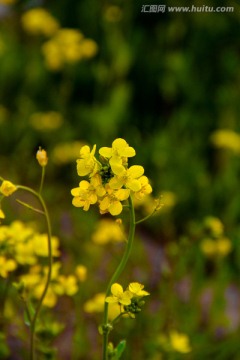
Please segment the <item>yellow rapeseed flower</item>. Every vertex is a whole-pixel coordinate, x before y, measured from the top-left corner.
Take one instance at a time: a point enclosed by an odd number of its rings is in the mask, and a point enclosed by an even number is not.
[[[93,233],[92,238],[93,242],[97,244],[103,245],[112,241],[115,242],[121,242],[125,240],[125,238],[122,230],[118,223],[115,221],[108,219],[103,219],[98,222],[97,228],[95,232]]]
[[[108,159],[110,159],[109,162],[111,166],[113,172],[116,173],[116,170],[119,174],[119,171],[124,169],[122,165],[126,164],[127,162],[127,158],[135,156],[136,152],[135,152],[134,148],[130,147],[129,146],[127,142],[123,139],[122,138],[118,138],[114,140],[112,144],[112,148],[106,147],[104,147],[100,148],[99,153],[102,156]]]
[[[8,277],[8,273],[15,270],[17,268],[17,264],[15,260],[11,259],[8,259],[3,256],[0,256],[0,275],[1,277],[6,278]]]
[[[83,265],[78,265],[75,270],[75,273],[77,278],[80,282],[84,282],[86,280],[87,276],[87,268]]]
[[[7,180],[4,180],[1,185],[0,188],[0,193],[1,193],[5,196],[7,197],[8,196],[12,195],[17,189],[17,187],[11,182]]]
[[[138,165],[134,165],[127,169],[123,167],[115,167],[115,176],[110,180],[109,184],[112,189],[119,189],[123,187],[124,186],[135,192],[137,192],[141,190],[141,183],[138,179],[142,176],[144,172],[144,168]]]
[[[91,205],[95,204],[98,200],[98,195],[104,194],[105,192],[104,188],[100,187],[99,188],[95,188],[92,184],[85,180],[83,180],[79,183],[79,187],[71,190],[71,193],[74,197],[72,201],[72,204],[76,207],[83,207],[83,211],[88,211],[90,206]]]
[[[125,291],[123,291],[123,289],[121,285],[117,283],[115,283],[111,286],[111,290],[112,296],[110,296],[106,297],[105,301],[109,303],[117,303],[123,305],[130,305],[131,303],[131,299],[133,296],[131,292],[127,290]]]
[[[231,150],[235,153],[239,154],[240,152],[240,134],[237,133],[232,130],[228,129],[219,129],[214,132],[211,136],[211,140],[214,145],[219,148],[227,149]]]
[[[109,212],[111,215],[115,216],[119,215],[122,211],[123,207],[121,201],[127,200],[130,195],[130,190],[128,189],[124,189],[114,190],[110,188],[110,187],[106,185],[106,188],[105,186],[107,192],[103,199],[99,202],[100,213],[103,214]]]
[[[87,144],[80,149],[80,159],[77,160],[77,172],[79,176],[85,176],[90,174],[93,175],[96,173],[99,168],[99,166],[97,162],[95,157],[96,145],[94,145],[92,150],[90,152],[90,148]]]
[[[147,195],[148,195],[152,192],[152,188],[147,177],[145,176],[141,176],[138,180],[138,181],[140,184],[141,188],[137,191],[134,194],[136,199],[139,200],[140,200]]]
[[[141,297],[150,295],[147,291],[143,290],[144,287],[145,286],[137,282],[133,282],[129,284],[128,289],[134,297]]]
[[[172,330],[169,335],[171,345],[174,350],[179,352],[182,353],[188,353],[191,351],[191,347],[190,345],[188,336],[185,334],[180,333]]]
[[[29,10],[22,15],[22,19],[21,19],[24,30],[29,33],[34,35],[38,35],[42,34],[46,36],[51,36],[57,31],[59,27],[59,23],[58,22],[49,12],[42,8],[34,8]]]
[[[40,112],[32,114],[30,118],[30,122],[33,127],[37,130],[42,131],[49,131],[54,130],[60,127],[63,123],[63,118],[61,114],[55,111],[49,111],[47,112]]]

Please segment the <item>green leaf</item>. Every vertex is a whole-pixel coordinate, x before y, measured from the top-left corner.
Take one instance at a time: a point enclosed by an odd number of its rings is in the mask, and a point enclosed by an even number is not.
[[[120,359],[122,354],[124,351],[126,347],[126,340],[121,340],[117,346],[116,349],[116,359]]]

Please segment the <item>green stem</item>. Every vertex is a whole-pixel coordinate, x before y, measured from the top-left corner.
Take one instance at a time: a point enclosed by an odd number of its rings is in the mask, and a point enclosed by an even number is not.
[[[151,212],[153,213],[151,213],[140,220],[136,221],[135,224],[136,225],[141,223],[145,221],[153,215],[155,215],[153,214],[157,211],[156,208]]]
[[[51,232],[52,234],[51,227],[50,219],[49,215],[45,202],[42,197],[40,193],[38,193],[32,189],[25,186],[19,185],[18,184],[16,188],[24,190],[31,193],[32,194],[38,199],[42,207],[45,216],[47,228],[48,238],[47,236],[48,244],[48,269],[47,278],[43,292],[40,298],[38,303],[33,317],[31,320],[31,325],[30,330],[31,328],[30,341],[30,360],[34,360],[35,356],[35,331],[37,319],[39,314],[46,294],[51,280],[52,268],[52,259]]]
[[[41,194],[43,186],[45,174],[45,166],[42,166],[41,181],[39,189],[39,194]]]
[[[131,197],[129,197],[130,225],[128,239],[124,254],[123,255],[122,259],[109,282],[106,292],[106,297],[110,295],[111,289],[112,284],[115,283],[124,269],[129,258],[131,251],[135,233],[135,213],[133,203]],[[108,336],[110,329],[109,331],[108,324],[108,304],[106,301],[104,305],[103,326],[103,355],[102,359],[107,360],[108,358],[107,350],[108,344]]]

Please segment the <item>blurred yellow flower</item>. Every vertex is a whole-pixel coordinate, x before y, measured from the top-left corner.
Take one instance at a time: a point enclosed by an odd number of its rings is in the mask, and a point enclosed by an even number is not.
[[[81,142],[77,141],[73,142],[60,143],[57,145],[55,147],[52,154],[52,161],[59,165],[68,163],[74,160],[76,160],[79,155],[79,150],[83,145]]]
[[[47,67],[51,70],[59,70],[66,64],[72,64],[77,62],[83,59],[92,57],[96,54],[97,50],[97,45],[94,40],[84,38],[83,34],[79,30],[64,28],[60,28],[56,33],[50,40],[44,43],[42,49],[45,59]]]
[[[57,112],[53,111],[48,111],[50,112],[40,112],[32,114],[30,118],[30,122],[33,128],[40,131],[51,131],[56,129],[60,127],[63,123],[63,118],[61,114]]]
[[[80,282],[84,282],[86,280],[87,276],[87,268],[83,265],[78,265],[75,270],[75,273],[77,278]]]
[[[235,153],[239,154],[240,152],[240,135],[232,130],[228,129],[219,129],[214,132],[211,136],[211,140],[214,145],[219,148],[227,149],[231,150]]]
[[[0,256],[0,276],[4,278],[7,278],[9,272],[13,271],[17,268],[17,264],[15,260],[11,259],[8,259],[3,256]]]
[[[4,180],[1,185],[0,188],[0,193],[4,194],[3,195],[7,197],[8,196],[12,195],[17,189],[17,188],[12,182],[5,180]]]
[[[209,216],[204,219],[204,227],[210,232],[212,236],[221,236],[223,233],[224,227],[221,221],[217,218],[212,216]]]
[[[105,293],[97,293],[93,298],[88,300],[84,305],[84,311],[87,313],[99,313],[103,312],[104,308],[105,298]],[[118,304],[116,303],[109,303],[108,308],[108,316],[110,321],[114,319],[120,314],[121,310]]]
[[[61,295],[65,295],[63,294],[70,296],[74,295],[78,290],[77,280],[75,276],[74,275],[64,276],[66,275],[61,275],[57,278],[57,282],[52,285],[56,294]]]
[[[108,219],[104,219],[99,221],[96,229],[92,236],[92,238],[93,242],[97,244],[102,245],[106,244],[112,241],[113,242],[121,242],[125,240],[125,237],[121,228],[119,224],[112,220]]]
[[[109,5],[106,9],[104,15],[106,20],[110,22],[117,22],[121,20],[122,16],[122,11],[120,7],[115,5]]]
[[[48,256],[48,239],[47,241],[48,235],[46,234],[35,234],[37,235],[33,236],[32,240],[34,251],[37,256],[41,256],[46,257]],[[53,236],[51,237],[52,255],[54,257],[59,257],[61,253],[60,254],[59,247],[59,240],[57,237]]]
[[[177,332],[172,330],[169,335],[170,343],[173,349],[181,353],[188,353],[192,350],[191,349],[188,336],[185,334]]]
[[[57,31],[59,27],[59,23],[58,22],[49,12],[42,8],[34,8],[30,10],[29,10],[23,14],[21,19],[22,25],[25,31],[33,35],[40,35],[51,36]]]
[[[206,238],[201,242],[200,246],[202,251],[205,255],[210,257],[214,256],[219,257],[223,257],[227,255],[231,252],[232,248],[232,244],[230,240],[225,237],[221,237],[217,239]]]

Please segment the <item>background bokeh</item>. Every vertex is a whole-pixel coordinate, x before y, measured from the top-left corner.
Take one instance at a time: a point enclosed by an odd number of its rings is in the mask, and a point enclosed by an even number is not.
[[[151,182],[154,197],[160,197],[164,205],[160,212],[138,227],[131,259],[119,282],[126,285],[131,281],[140,281],[151,294],[142,312],[135,321],[124,319],[112,334],[111,340],[116,344],[122,338],[127,338],[127,349],[122,358],[127,359],[199,359],[240,360],[239,326],[240,322],[240,200],[239,185],[240,163],[240,97],[239,36],[240,6],[238,1],[208,1],[208,6],[233,6],[234,12],[171,12],[141,13],[143,4],[153,5],[147,0],[143,3],[120,0],[110,1],[89,0],[33,1],[20,1],[0,0],[0,175],[15,183],[38,187],[40,180],[40,170],[35,158],[39,146],[47,150],[49,159],[44,190],[53,224],[53,233],[60,238],[63,265],[67,270],[81,262],[88,270],[87,278],[74,298],[63,298],[55,309],[56,315],[65,325],[65,329],[55,340],[57,359],[100,359],[101,340],[96,328],[101,321],[101,314],[86,314],[83,304],[99,292],[104,292],[108,281],[122,253],[124,244],[109,241],[106,245],[95,244],[92,238],[101,217],[93,206],[88,213],[73,207],[70,190],[78,185],[80,179],[76,172],[76,161],[81,145],[110,146],[114,138],[121,137],[136,149],[136,157],[129,163],[142,165]],[[27,222],[33,221],[33,215],[13,200],[4,201],[5,225],[17,218]],[[11,326],[5,329],[9,349],[19,348],[19,354],[6,355],[5,359],[23,359],[24,345],[16,336]],[[192,351],[186,353],[168,342],[172,330],[187,336]],[[26,14],[33,8],[45,9],[50,15],[50,19],[38,14],[28,18]],[[203,6],[199,1],[175,3],[165,0],[164,4],[171,6]],[[144,206],[137,208],[137,215],[140,219],[151,210]]]

